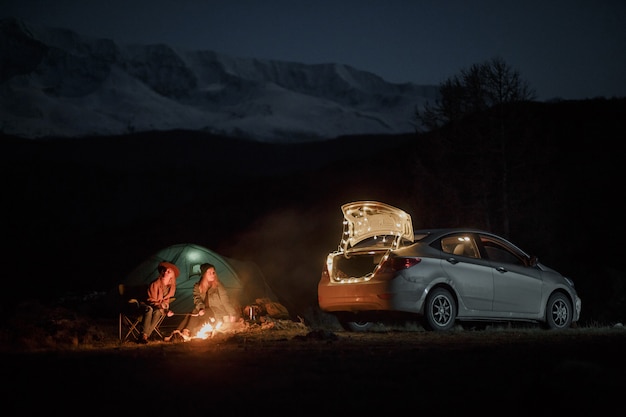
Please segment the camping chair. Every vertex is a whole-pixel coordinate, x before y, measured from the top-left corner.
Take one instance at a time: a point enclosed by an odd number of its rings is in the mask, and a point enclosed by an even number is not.
[[[127,341],[131,337],[138,341],[141,335],[141,330],[140,325],[142,322],[146,307],[141,300],[146,297],[147,286],[127,286],[121,283],[118,287],[119,296],[118,335],[120,343]],[[160,330],[160,326],[167,315],[163,315],[156,324],[154,332],[159,338],[163,339],[164,337]]]

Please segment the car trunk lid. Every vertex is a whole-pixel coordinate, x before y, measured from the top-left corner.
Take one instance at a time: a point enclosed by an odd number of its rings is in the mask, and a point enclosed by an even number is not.
[[[377,236],[393,235],[408,240],[413,241],[414,237],[411,216],[403,210],[384,203],[373,201],[359,201],[342,205],[341,209],[344,216],[344,226],[343,235],[340,244],[340,250],[345,252],[360,242],[366,239]]]

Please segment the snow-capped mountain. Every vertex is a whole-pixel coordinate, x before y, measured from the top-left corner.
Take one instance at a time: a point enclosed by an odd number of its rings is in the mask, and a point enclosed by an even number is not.
[[[414,132],[414,111],[437,96],[437,86],[388,83],[378,76],[340,64],[307,65],[293,62],[239,58],[208,51],[181,50],[164,44],[146,45],[120,45],[110,40],[87,37],[65,29],[39,27],[16,19],[0,20],[0,132],[28,138],[47,137],[75,137],[113,135],[144,131],[180,129],[202,131],[263,141],[298,142],[359,134],[396,134]]]

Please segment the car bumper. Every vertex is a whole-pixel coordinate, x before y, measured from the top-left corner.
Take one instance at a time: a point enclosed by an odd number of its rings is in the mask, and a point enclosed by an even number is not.
[[[345,284],[331,284],[318,287],[318,299],[319,307],[324,311],[330,312],[347,311],[355,312],[359,311],[392,310],[392,294],[389,294],[387,283],[377,283],[353,285],[347,283]]]

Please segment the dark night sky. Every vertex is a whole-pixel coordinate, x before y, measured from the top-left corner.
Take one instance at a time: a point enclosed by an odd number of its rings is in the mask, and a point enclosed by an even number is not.
[[[579,0],[531,1],[485,0],[468,2],[464,0],[433,1],[397,0],[376,1],[364,0],[319,0],[314,2],[287,0],[139,0],[2,0],[0,17],[18,17],[32,23],[71,29],[85,35],[112,39],[121,43],[163,43],[188,49],[211,50],[238,57],[300,62],[308,64],[331,63],[346,64],[378,75],[390,82],[413,82],[419,84],[437,84],[472,65],[500,56],[528,82],[539,100],[626,96],[626,24],[626,3],[622,0]]]

